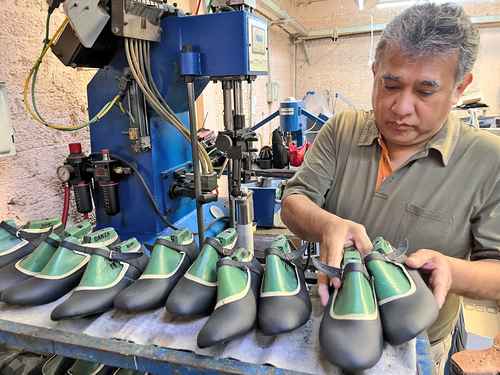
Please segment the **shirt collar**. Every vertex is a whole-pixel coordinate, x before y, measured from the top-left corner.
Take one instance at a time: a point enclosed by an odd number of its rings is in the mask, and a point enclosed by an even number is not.
[[[458,141],[459,131],[459,126],[458,121],[454,115],[450,113],[442,128],[430,139],[425,148],[426,151],[432,149],[437,151],[444,166],[448,164],[450,158]],[[371,112],[369,117],[360,133],[357,144],[359,146],[371,146],[380,135],[373,116],[373,112]]]

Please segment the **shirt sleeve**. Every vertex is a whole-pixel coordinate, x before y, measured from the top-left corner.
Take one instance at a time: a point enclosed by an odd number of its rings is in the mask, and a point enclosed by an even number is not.
[[[500,260],[500,179],[497,178],[492,190],[484,204],[478,212],[472,219],[472,229],[473,241],[470,260],[495,259]]]
[[[284,191],[283,199],[291,195],[298,194],[305,195],[320,207],[324,206],[325,200],[325,196],[332,185],[335,177],[336,161],[335,134],[335,127],[336,125],[335,116],[322,127],[312,146],[307,152],[303,164],[297,171],[294,177],[289,180]]]

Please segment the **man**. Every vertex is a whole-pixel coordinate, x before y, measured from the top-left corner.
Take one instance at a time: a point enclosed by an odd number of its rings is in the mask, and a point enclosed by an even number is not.
[[[320,243],[322,261],[334,267],[340,267],[344,244],[351,242],[365,255],[372,249],[371,239],[381,235],[396,246],[404,239],[408,239],[410,248],[407,266],[430,271],[430,286],[440,307],[440,316],[428,332],[437,369],[442,373],[451,342],[451,333],[458,315],[460,304],[459,296],[500,300],[500,265],[484,259],[498,258],[500,251],[500,137],[463,125],[449,113],[472,80],[471,71],[478,52],[479,35],[460,6],[449,4],[412,6],[388,24],[378,44],[372,69],[374,78],[372,97],[373,112],[340,113],[323,128],[294,178],[289,181],[283,198],[282,218],[286,225],[301,238]],[[322,305],[328,302],[327,279],[321,274],[319,289]],[[335,288],[340,287],[340,280],[336,279],[330,281]]]

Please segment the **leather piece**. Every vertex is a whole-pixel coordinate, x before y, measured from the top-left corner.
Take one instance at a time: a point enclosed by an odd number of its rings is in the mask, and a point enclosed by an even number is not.
[[[52,302],[60,298],[77,286],[84,272],[84,268],[83,267],[69,276],[63,279],[46,279],[34,277],[28,279],[3,291],[1,295],[1,300],[9,304],[15,305],[34,306]]]
[[[57,321],[67,319],[77,319],[96,315],[107,311],[113,308],[113,299],[118,293],[130,284],[130,281],[124,278],[114,286],[110,288],[99,290],[80,290],[74,291],[68,299],[53,310],[51,314],[51,319]]]
[[[31,253],[43,240],[39,239],[40,240],[34,240],[27,243],[23,246],[11,253],[4,255],[0,255],[0,268],[8,265],[15,262],[20,259]]]
[[[15,263],[12,263],[0,269],[0,293],[6,289],[10,287],[18,284],[30,278],[31,276],[19,271],[15,266]]]
[[[188,257],[184,258],[176,273],[169,278],[147,279],[139,279],[116,296],[114,303],[115,308],[129,312],[138,312],[158,308],[164,306],[168,296],[183,274],[186,272],[190,265],[190,261]]]
[[[420,274],[417,270],[408,269],[408,273],[412,278],[416,287],[415,293],[409,296],[392,301],[379,306],[379,309],[383,327],[385,340],[394,345],[399,345],[412,339],[432,325],[437,318],[439,313],[439,309],[435,299],[431,291],[425,283]]]
[[[132,284],[132,282],[138,278],[145,267],[147,262],[147,256],[143,256],[133,261],[141,267],[138,268],[130,266],[123,277],[117,284],[110,288],[90,290],[75,290],[67,300],[53,310],[51,314],[51,319],[55,321],[67,319],[81,318],[98,314],[105,312],[113,308],[113,302],[115,298],[119,293]]]
[[[306,287],[304,273],[300,268],[298,271],[299,277],[300,290],[298,294],[293,296],[281,296],[261,297],[259,301],[258,316],[259,329],[266,335],[275,335],[291,331],[301,326],[307,322],[311,314],[312,308],[308,291]]]
[[[246,296],[237,301],[226,304],[220,307],[213,312],[197,336],[197,343],[200,348],[208,347],[223,342],[228,341],[249,332],[255,325],[257,317],[257,298],[259,291],[261,278],[259,274],[250,272],[251,282],[251,286]]]
[[[358,371],[372,367],[378,362],[382,354],[383,348],[383,344],[382,327],[380,319],[372,320],[358,320],[332,319],[329,313],[332,301],[332,296],[330,296],[330,300],[325,310],[323,318],[320,326],[319,337],[322,350],[328,361],[341,368],[348,371]]]
[[[185,277],[182,277],[167,299],[166,306],[167,311],[175,315],[184,316],[196,316],[198,315],[205,316],[210,314],[215,306],[217,295],[217,290],[216,286],[211,287],[197,283]]]

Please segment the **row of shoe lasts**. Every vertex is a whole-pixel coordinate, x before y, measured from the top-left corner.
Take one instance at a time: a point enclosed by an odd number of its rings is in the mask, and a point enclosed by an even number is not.
[[[317,262],[315,267],[332,277],[341,277],[342,283],[341,287],[333,291],[324,313],[320,328],[320,344],[328,360],[339,367],[354,372],[372,367],[378,362],[382,354],[384,340],[393,345],[400,345],[414,338],[431,326],[437,318],[439,310],[432,293],[417,270],[409,269],[403,265],[404,259],[385,239],[379,237],[374,240],[374,251],[363,258],[359,252],[353,247],[345,249],[341,269],[334,269]]]
[[[116,368],[93,362],[81,360],[77,360],[62,356],[54,355],[47,359],[47,361],[43,364],[41,373],[44,375],[148,375],[148,373],[141,372],[133,370]]]
[[[234,229],[228,229],[207,240],[198,253],[192,232],[186,229],[177,230],[170,235],[157,238],[149,256],[136,239],[119,242],[117,233],[110,227],[93,232],[89,221],[64,230],[56,218],[29,223],[22,228],[16,228],[12,222],[1,222],[0,227],[0,272],[0,299],[9,304],[31,306],[53,302],[72,291],[71,296],[51,312],[52,320],[87,317],[115,308],[129,312],[138,312],[165,306],[170,313],[182,316],[212,315],[198,336],[199,347],[205,347],[234,338],[251,330],[258,319],[261,330],[266,334],[274,335],[295,329],[307,321],[311,312],[311,305],[300,262],[300,254],[292,251],[285,236],[279,237],[268,251],[266,273],[252,254],[241,248],[235,249],[237,235]],[[36,229],[36,238],[24,239]]]
[[[264,334],[275,335],[296,329],[309,320],[311,305],[300,261],[301,253],[292,251],[285,236],[278,237],[267,250],[265,271],[256,259],[244,249],[235,249],[236,233],[234,229],[228,229],[207,240],[198,253],[191,231],[183,229],[157,239],[148,258],[135,238],[116,245],[118,237],[112,228],[107,228],[91,233],[90,223],[85,222],[58,234],[59,222],[48,220],[30,223],[21,230],[5,230],[10,223],[0,223],[0,267],[0,281],[1,299],[8,303],[27,305],[42,304],[56,300],[77,286],[69,299],[53,311],[52,319],[84,317],[115,308],[129,312],[138,312],[165,306],[171,314],[183,316],[211,315],[198,335],[198,346],[205,347],[232,339],[251,330],[257,324]],[[395,259],[393,247],[386,241],[379,237],[374,242],[374,252],[364,259],[355,248],[346,249],[341,271],[319,265],[319,269],[342,277],[342,287],[332,294],[321,323],[320,342],[328,360],[344,369],[357,370],[373,366],[380,359],[384,339],[395,346],[408,341],[430,326],[437,317],[438,309],[432,294],[417,271],[408,269]],[[112,246],[113,251],[101,251]],[[20,238],[12,239],[13,233]]]

